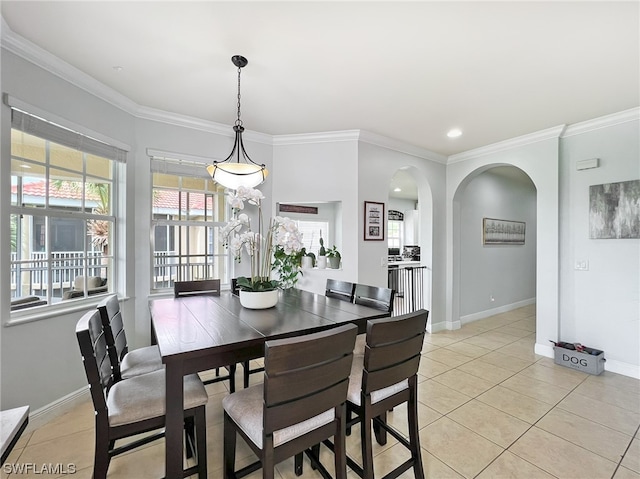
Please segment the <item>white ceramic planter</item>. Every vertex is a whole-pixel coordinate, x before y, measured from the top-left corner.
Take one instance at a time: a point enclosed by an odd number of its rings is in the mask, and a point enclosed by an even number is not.
[[[267,309],[275,306],[278,302],[279,292],[278,290],[259,292],[250,292],[241,290],[239,294],[240,301],[242,306],[249,309]]]
[[[312,269],[313,267],[313,258],[309,256],[303,256],[301,259],[301,265],[303,269]]]
[[[318,269],[325,269],[327,266],[327,257],[325,256],[318,256],[317,259],[317,265]]]

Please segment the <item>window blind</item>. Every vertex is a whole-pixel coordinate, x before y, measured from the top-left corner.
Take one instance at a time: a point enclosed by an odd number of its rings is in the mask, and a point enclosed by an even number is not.
[[[207,171],[206,166],[215,160],[198,157],[187,157],[181,158],[176,154],[172,154],[171,157],[161,156],[163,153],[147,150],[151,160],[151,171],[153,172],[206,179],[211,180],[211,177]]]
[[[87,153],[120,162],[125,162],[127,155],[126,151],[116,147],[53,123],[12,107],[11,113],[12,117],[12,127],[29,134]]]

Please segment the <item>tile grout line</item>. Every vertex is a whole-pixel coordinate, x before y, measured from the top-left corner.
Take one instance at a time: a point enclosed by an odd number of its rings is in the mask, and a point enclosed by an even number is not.
[[[640,423],[639,425],[636,429],[635,433],[632,436],[630,441],[622,455],[614,470],[612,475],[611,478],[612,479],[614,478],[618,470],[621,466],[621,464],[629,450],[633,441],[636,437],[637,434],[640,429]]]

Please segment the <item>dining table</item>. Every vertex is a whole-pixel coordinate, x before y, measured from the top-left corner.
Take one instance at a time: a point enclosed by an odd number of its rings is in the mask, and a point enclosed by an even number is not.
[[[183,478],[183,379],[186,375],[264,357],[265,341],[303,335],[329,329],[344,324],[356,324],[359,333],[365,333],[367,320],[390,316],[388,312],[306,291],[293,288],[279,292],[278,302],[275,307],[259,310],[245,308],[240,303],[239,297],[230,291],[223,291],[218,295],[199,295],[152,299],[149,303],[151,318],[152,336],[159,349],[165,368],[166,379],[165,462],[165,478],[170,479]]]

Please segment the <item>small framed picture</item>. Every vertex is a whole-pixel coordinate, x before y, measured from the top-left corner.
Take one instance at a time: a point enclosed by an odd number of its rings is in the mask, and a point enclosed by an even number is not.
[[[384,240],[385,222],[385,207],[384,203],[364,201],[364,241],[380,241]]]

